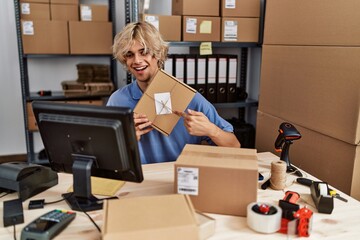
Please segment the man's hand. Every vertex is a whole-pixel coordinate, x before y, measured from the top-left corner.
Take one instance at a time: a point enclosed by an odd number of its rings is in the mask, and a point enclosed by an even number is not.
[[[211,122],[209,120],[203,113],[188,109],[186,113],[182,113],[182,117],[184,118],[184,123],[186,128],[189,133],[190,134],[194,136],[207,136],[211,137],[217,134],[217,133],[219,129]]]
[[[134,113],[133,118],[134,116],[134,121],[136,134],[137,140],[140,141],[142,135],[143,135],[149,132],[154,129],[151,126],[152,122],[148,120],[147,116],[144,114],[140,114]]]

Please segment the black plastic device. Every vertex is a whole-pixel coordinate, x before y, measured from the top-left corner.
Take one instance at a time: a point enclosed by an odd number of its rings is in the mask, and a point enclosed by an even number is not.
[[[143,177],[142,168],[135,130],[132,110],[128,108],[112,107],[89,105],[60,103],[43,101],[34,101],[32,105],[39,130],[49,161],[50,167],[55,171],[60,172],[73,173],[73,186],[74,192],[62,194],[72,210],[83,211],[97,210],[102,208],[102,202],[93,195],[91,191],[91,176],[134,182],[143,182]]]
[[[76,213],[71,211],[67,211],[55,209],[48,212],[37,218],[33,221],[24,227],[21,233],[21,240],[28,240],[32,239],[41,240],[46,240],[54,238],[58,234],[70,224],[76,217]]]
[[[3,219],[4,227],[23,223],[24,221],[23,208],[21,199],[15,199],[13,200],[4,201],[3,204]]]

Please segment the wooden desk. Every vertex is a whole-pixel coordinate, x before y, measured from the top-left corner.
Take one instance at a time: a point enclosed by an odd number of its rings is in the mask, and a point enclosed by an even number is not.
[[[332,214],[319,214],[315,208],[311,197],[309,187],[303,186],[293,182],[298,177],[290,175],[287,179],[287,188],[283,191],[277,191],[270,189],[264,190],[260,189],[261,182],[259,183],[258,198],[258,202],[264,202],[276,205],[278,204],[278,200],[284,198],[284,192],[289,190],[298,192],[301,196],[297,203],[302,206],[306,205],[314,212],[311,236],[307,239],[360,239],[360,202],[350,197],[343,193],[338,192],[349,201],[346,203],[334,198],[334,209]],[[159,164],[145,165],[143,167],[145,180],[141,184],[131,183],[126,183],[119,193],[120,197],[129,197],[162,194],[169,194],[173,193],[173,163],[163,163]],[[260,234],[253,231],[247,227],[246,218],[232,216],[213,214],[208,214],[212,217],[216,219],[216,233],[209,239],[288,239],[286,235],[278,233],[272,234]],[[59,235],[54,239],[68,239],[85,240],[100,239],[101,235],[83,212],[78,212],[75,220]],[[46,191],[35,196],[31,199],[38,199],[45,198],[46,202],[54,201],[61,198],[61,193],[66,192],[68,188],[72,183],[72,175],[66,174],[59,174],[59,184]],[[20,239],[21,229],[28,223],[37,217],[46,212],[53,209],[69,209],[65,201],[55,204],[46,205],[44,209],[30,210],[27,209],[29,199],[23,203],[25,223],[16,226],[17,239]],[[266,180],[269,176],[271,162],[279,158],[271,153],[259,153],[259,170],[264,176]],[[1,216],[0,223],[0,239],[8,240],[13,238],[13,227],[3,228],[3,220]],[[98,225],[102,226],[102,210],[90,212],[88,212]],[[1,199],[1,201],[13,199],[17,196],[13,193]],[[317,179],[303,172],[306,178]],[[291,239],[296,237],[290,236]],[[2,209],[2,203],[0,207]]]

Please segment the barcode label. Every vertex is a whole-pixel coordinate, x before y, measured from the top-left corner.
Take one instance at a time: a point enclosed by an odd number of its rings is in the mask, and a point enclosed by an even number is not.
[[[198,195],[199,177],[199,170],[198,168],[194,168],[178,167],[177,170],[177,191],[179,194]]]

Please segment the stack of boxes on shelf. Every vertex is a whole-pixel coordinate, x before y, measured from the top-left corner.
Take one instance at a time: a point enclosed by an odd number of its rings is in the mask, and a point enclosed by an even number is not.
[[[79,4],[79,0],[20,0],[21,23],[23,50],[23,54],[111,54],[111,47],[113,39],[112,26],[112,22],[109,22],[109,9],[107,5],[85,4]]]
[[[320,0],[304,0],[299,3],[295,1],[279,0],[267,0],[261,74],[261,80],[256,142],[256,146],[259,151],[273,151],[279,125],[285,121],[294,124],[303,136],[291,146],[290,155],[292,163],[356,198],[360,200],[360,70],[359,66],[360,58],[360,16],[357,11],[360,7],[360,2],[356,0],[341,1],[335,0],[324,2]]]
[[[77,64],[78,79],[76,80],[65,81],[61,82],[63,91],[65,96],[84,96],[88,95],[92,96],[107,95],[111,94],[114,89],[114,86],[110,78],[110,72],[109,65],[97,64]]]
[[[259,37],[260,0],[172,0],[172,16],[157,15],[151,14],[144,14],[142,17],[143,20],[150,22],[159,29],[166,41],[197,41],[230,42],[253,42],[258,43]]]

